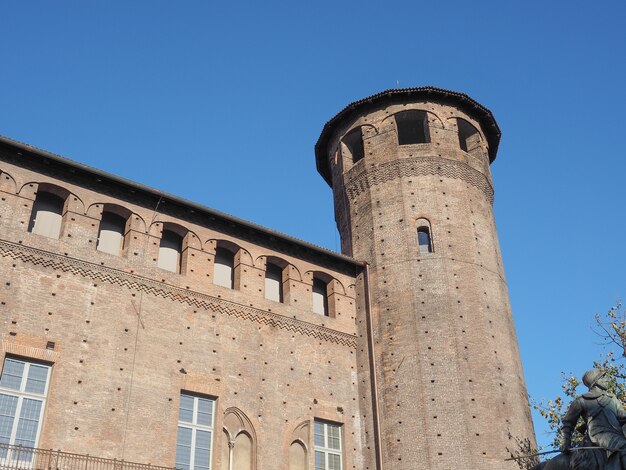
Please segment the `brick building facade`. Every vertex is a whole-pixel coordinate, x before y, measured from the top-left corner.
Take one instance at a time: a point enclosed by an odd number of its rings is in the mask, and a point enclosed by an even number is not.
[[[334,190],[335,214],[344,254],[339,254],[3,137],[0,141],[0,313],[3,362],[0,383],[0,460],[16,460],[18,445],[186,469],[262,470],[343,469],[516,469],[503,461],[514,437],[534,436],[492,211],[493,193],[489,165],[496,155],[500,132],[490,112],[467,95],[429,87],[388,91],[352,104],[326,124],[316,147],[317,169]],[[39,456],[22,452],[22,462],[34,462]]]

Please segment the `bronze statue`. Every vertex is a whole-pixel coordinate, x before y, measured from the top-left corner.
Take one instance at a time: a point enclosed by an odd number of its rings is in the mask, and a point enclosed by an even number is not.
[[[603,372],[598,369],[593,369],[586,372],[583,377],[583,382],[590,391],[574,399],[562,421],[562,432],[563,442],[560,455],[536,466],[533,470],[626,470],[626,439],[623,427],[626,422],[626,412],[621,403],[614,397],[607,393],[608,384]],[[582,417],[584,421],[586,431],[583,442],[580,447],[571,448],[571,437],[578,421]]]

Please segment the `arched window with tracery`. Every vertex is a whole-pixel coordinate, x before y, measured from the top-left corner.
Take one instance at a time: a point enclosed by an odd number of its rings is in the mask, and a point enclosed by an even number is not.
[[[256,436],[254,430],[250,421],[244,413],[236,408],[230,408],[226,410],[223,422],[224,430],[222,449],[222,470],[256,470]]]

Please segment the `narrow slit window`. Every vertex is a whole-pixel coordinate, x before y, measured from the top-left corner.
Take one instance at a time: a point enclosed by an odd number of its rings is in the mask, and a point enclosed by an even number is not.
[[[313,308],[313,312],[325,316],[329,316],[328,299],[328,283],[321,279],[316,277],[313,278],[312,294]]]
[[[412,110],[401,112],[395,115],[395,119],[397,127],[399,145],[430,143],[430,135],[428,125],[427,113],[423,111]]]
[[[344,136],[342,141],[344,145],[352,159],[352,162],[355,163],[359,161],[364,158],[364,146],[362,134],[361,127],[357,127],[359,128],[354,129]]]
[[[40,235],[50,238],[58,239],[60,235],[62,222],[62,217],[65,200],[55,194],[39,190],[34,202],[28,231]]]
[[[114,255],[119,255],[123,247],[124,234],[127,220],[123,217],[112,212],[105,211],[102,215],[100,226],[97,246],[97,250]]]
[[[213,280],[214,284],[220,286],[232,289],[234,288],[234,253],[225,248],[218,247],[216,251],[214,266],[214,276]]]
[[[174,273],[180,273],[182,246],[182,242],[183,240],[181,236],[172,230],[163,229],[159,250],[158,263],[158,267]]]
[[[273,263],[267,263],[265,277],[265,298],[271,300],[283,303],[283,285],[282,278],[283,270],[277,265]]]
[[[419,254],[426,254],[432,252],[432,244],[431,240],[430,231],[428,227],[423,226],[418,228],[417,233],[418,238]]]
[[[480,134],[476,128],[468,122],[463,119],[457,118],[457,124],[460,149],[471,154],[474,154],[476,149],[480,150]]]

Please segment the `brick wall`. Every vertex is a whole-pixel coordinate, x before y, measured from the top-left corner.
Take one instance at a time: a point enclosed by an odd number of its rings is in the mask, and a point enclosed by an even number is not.
[[[0,271],[3,280],[0,290],[0,331],[3,353],[52,362],[53,368],[39,447],[161,465],[174,466],[179,398],[181,389],[217,398],[212,468],[222,468],[222,448],[228,444],[221,430],[226,409],[235,409],[251,425],[256,455],[254,468],[286,468],[289,445],[297,438],[305,442],[312,460],[312,419],[319,418],[343,424],[345,468],[367,468],[364,435],[367,419],[359,408],[360,385],[357,378],[355,264],[329,259],[328,255],[283,242],[278,234],[271,243],[252,230],[246,230],[140,191],[122,188],[99,177],[46,163],[45,159],[4,146],[0,158]],[[33,202],[40,184],[54,185],[69,191],[59,241],[27,232]],[[96,251],[99,224],[104,204],[116,204],[131,212],[120,257]],[[164,223],[175,224],[187,230],[183,244],[181,275],[155,267]],[[238,249],[235,262],[239,288],[231,290],[211,283],[216,245],[225,243]],[[268,256],[284,261],[285,303],[264,299],[264,271]],[[329,292],[332,317],[312,313],[311,288],[316,271],[330,277]]]

